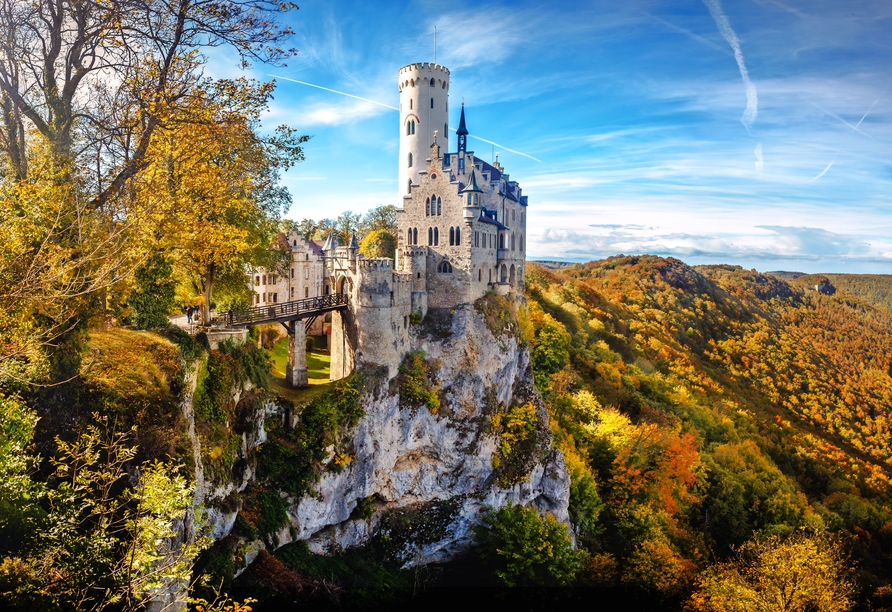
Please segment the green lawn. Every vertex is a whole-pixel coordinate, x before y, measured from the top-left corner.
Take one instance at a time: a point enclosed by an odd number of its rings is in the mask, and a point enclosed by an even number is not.
[[[279,339],[269,353],[269,357],[272,368],[273,381],[272,390],[282,397],[296,403],[306,401],[319,395],[329,388],[330,354],[314,352],[307,352],[307,363],[309,387],[304,389],[293,389],[285,382],[285,376],[288,358],[288,337]]]

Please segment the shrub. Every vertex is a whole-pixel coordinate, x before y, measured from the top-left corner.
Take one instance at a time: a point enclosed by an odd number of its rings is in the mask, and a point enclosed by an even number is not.
[[[482,524],[473,529],[478,546],[477,553],[487,566],[492,568],[496,581],[507,587],[530,586],[565,586],[571,582],[581,567],[582,553],[574,549],[566,526],[549,514],[542,518],[534,508],[510,504],[496,510],[492,510],[483,517]]]
[[[505,296],[501,296],[492,292],[488,292],[476,301],[474,305],[477,312],[483,316],[487,328],[497,337],[506,334],[516,334],[518,330],[517,306],[513,300]]]
[[[424,351],[414,351],[407,354],[400,366],[398,380],[401,403],[412,408],[424,406],[433,414],[437,413],[440,407],[439,388],[435,381],[435,374],[438,363],[426,359]]]

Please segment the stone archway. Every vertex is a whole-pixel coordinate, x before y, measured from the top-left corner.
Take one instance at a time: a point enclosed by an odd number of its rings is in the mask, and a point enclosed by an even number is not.
[[[513,264],[510,266],[509,279],[509,284],[514,285],[516,281],[515,278],[515,267]]]

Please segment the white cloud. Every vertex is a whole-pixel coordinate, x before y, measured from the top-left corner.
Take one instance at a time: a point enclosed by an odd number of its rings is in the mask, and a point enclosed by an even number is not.
[[[763,171],[764,165],[764,161],[762,148],[762,144],[758,143],[754,151],[755,157],[756,157],[755,166],[757,174],[761,177]]]

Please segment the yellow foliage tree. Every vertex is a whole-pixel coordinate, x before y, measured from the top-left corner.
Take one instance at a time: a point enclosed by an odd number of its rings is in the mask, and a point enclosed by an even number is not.
[[[146,226],[162,237],[160,243],[174,257],[178,270],[186,275],[196,292],[203,297],[202,312],[203,322],[208,323],[214,284],[222,275],[245,279],[246,266],[253,264],[273,267],[276,252],[270,250],[280,217],[291,201],[287,190],[277,186],[278,172],[303,159],[302,145],[309,137],[296,135],[287,127],[281,126],[274,137],[263,138],[258,132],[258,118],[272,91],[272,85],[239,80],[217,83],[192,110],[187,121],[159,132],[150,154],[151,163],[138,184],[137,198],[145,211],[144,216],[154,221]]]
[[[848,575],[847,561],[837,540],[821,532],[807,532],[801,531],[785,539],[778,536],[755,539],[738,548],[736,559],[710,568],[700,578],[700,589],[691,599],[696,610],[720,612],[802,612],[817,610],[824,612],[845,612],[853,607],[852,597],[855,591]]]

